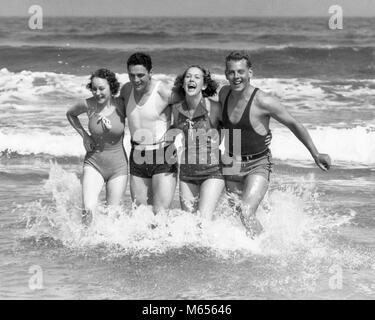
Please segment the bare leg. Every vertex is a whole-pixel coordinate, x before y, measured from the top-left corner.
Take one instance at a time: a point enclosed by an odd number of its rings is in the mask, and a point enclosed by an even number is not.
[[[225,182],[223,179],[219,179],[211,178],[213,179],[208,179],[203,182],[200,187],[199,210],[202,216],[208,219],[212,219],[213,213],[221,196],[223,190],[225,186]]]
[[[242,199],[246,205],[247,212],[247,216],[251,215],[255,215],[256,212],[267,191],[269,183],[267,179],[263,176],[254,174],[255,175],[250,175],[246,177],[244,182],[244,187],[242,195]]]
[[[137,176],[131,175],[130,176],[130,189],[132,201],[136,203],[136,205],[152,205],[152,180],[149,178],[142,178]]]
[[[244,183],[244,188],[242,194],[242,199],[244,204],[242,212],[240,216],[242,222],[246,228],[249,236],[253,237],[259,234],[263,231],[263,228],[259,221],[256,217],[256,212],[267,191],[269,183],[267,179],[263,176],[254,174],[246,177]]]
[[[179,192],[180,202],[182,210],[190,212],[196,212],[198,208],[199,194],[200,186],[193,183],[190,183],[183,181],[180,180],[179,187]]]
[[[255,174],[253,175],[249,175],[244,179],[243,183],[239,183],[231,182],[227,183],[227,190],[230,192],[235,192],[239,194],[241,198],[242,202],[242,208],[236,208],[240,216],[242,222],[247,230],[247,234],[251,237],[253,237],[262,232],[263,228],[260,223],[256,217],[256,212],[267,191],[269,185],[268,181],[264,176]]]
[[[90,224],[92,220],[92,215],[98,201],[99,195],[103,186],[104,181],[102,175],[94,168],[90,166],[85,165],[83,169],[82,190],[83,207],[82,218],[82,223],[86,225]]]
[[[175,173],[161,173],[153,176],[152,180],[153,202],[153,209],[155,213],[169,209],[170,206],[173,200],[174,195],[177,181],[177,177]]]
[[[127,175],[121,175],[111,179],[107,182],[106,189],[107,193],[106,194],[107,205],[119,205],[121,201],[122,200],[126,189],[128,177]]]

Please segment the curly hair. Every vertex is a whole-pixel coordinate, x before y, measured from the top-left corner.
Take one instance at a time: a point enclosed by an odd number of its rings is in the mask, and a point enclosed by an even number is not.
[[[174,92],[175,92],[181,96],[185,97],[185,91],[183,87],[184,79],[188,70],[193,67],[197,68],[201,70],[203,74],[203,79],[205,86],[206,84],[206,89],[202,90],[202,93],[203,97],[210,97],[216,95],[216,91],[218,87],[218,83],[211,78],[211,74],[208,70],[203,67],[199,65],[191,65],[185,70],[183,74],[177,76],[174,83],[174,89],[173,87]]]
[[[101,68],[92,73],[90,77],[90,81],[86,86],[87,89],[92,90],[92,82],[93,78],[98,77],[96,78],[106,79],[110,87],[110,91],[112,95],[116,95],[118,93],[120,86],[120,84],[117,79],[115,73],[109,70],[110,69]]]

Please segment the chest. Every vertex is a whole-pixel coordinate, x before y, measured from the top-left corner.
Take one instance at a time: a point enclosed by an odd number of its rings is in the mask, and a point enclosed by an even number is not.
[[[138,94],[134,91],[132,91],[131,94],[134,101],[137,106],[142,107],[152,98],[154,92],[152,91],[142,94]]]
[[[153,93],[152,95],[144,96],[137,103],[136,96],[131,96],[127,105],[126,109],[126,113],[130,121],[138,121],[145,122],[158,120],[160,118],[164,118],[163,112],[166,108],[166,104],[162,98],[157,94]]]
[[[208,115],[204,115],[191,119],[180,113],[178,115],[178,128],[182,130],[186,133],[187,133],[187,131],[192,129],[195,130],[202,129],[206,131],[212,128],[212,126],[209,118]]]
[[[249,101],[245,99],[240,99],[236,100],[230,97],[229,96],[227,107],[227,115],[230,121],[234,124],[239,123],[243,117],[246,121],[249,117],[249,113],[250,109],[248,105]]]
[[[114,135],[120,135],[123,133],[125,124],[124,118],[119,114],[118,110],[114,110],[112,113],[105,116],[95,113],[92,114],[89,119],[89,129],[92,134],[97,135],[107,135],[105,134]]]

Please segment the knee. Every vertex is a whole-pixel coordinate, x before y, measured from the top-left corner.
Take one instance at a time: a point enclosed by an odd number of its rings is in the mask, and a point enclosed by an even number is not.
[[[82,194],[83,200],[83,209],[86,210],[93,210],[96,208],[98,201],[99,195],[97,195],[92,192],[88,192],[88,190],[83,190],[83,196]]]

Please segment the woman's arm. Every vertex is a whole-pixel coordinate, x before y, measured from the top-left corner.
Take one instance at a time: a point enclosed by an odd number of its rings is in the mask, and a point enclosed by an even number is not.
[[[78,103],[69,109],[66,114],[67,118],[69,122],[76,131],[81,135],[83,139],[83,143],[86,150],[87,151],[91,151],[95,148],[95,143],[92,138],[86,131],[83,127],[78,117],[80,114],[87,113],[87,107],[86,103]]]

